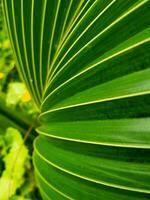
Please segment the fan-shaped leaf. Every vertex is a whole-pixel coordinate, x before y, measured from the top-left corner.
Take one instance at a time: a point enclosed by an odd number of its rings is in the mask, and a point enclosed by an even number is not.
[[[36,129],[40,135],[36,140],[34,146],[34,161],[36,177],[43,199],[81,199],[140,200],[149,199],[150,193],[150,122],[150,55],[149,51],[150,43],[150,22],[149,18],[150,0],[144,0],[64,0],[29,0],[23,1],[19,0],[7,1],[3,0],[3,7],[6,22],[12,45],[18,64],[18,69],[40,111],[39,119],[42,125]]]

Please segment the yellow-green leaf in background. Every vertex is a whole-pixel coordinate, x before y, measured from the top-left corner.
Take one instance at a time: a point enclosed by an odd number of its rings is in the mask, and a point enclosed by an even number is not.
[[[6,154],[3,159],[4,160],[5,168],[0,178],[0,198],[1,200],[5,200],[9,199],[15,194],[17,189],[20,188],[24,181],[24,178],[23,178],[25,171],[25,164],[28,158],[28,150],[24,144],[23,145],[23,140],[21,135],[17,129],[12,128],[8,128],[4,139],[8,149],[6,150],[10,152]]]

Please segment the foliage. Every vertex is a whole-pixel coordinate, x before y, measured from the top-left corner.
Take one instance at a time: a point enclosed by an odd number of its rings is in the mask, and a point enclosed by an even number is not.
[[[41,199],[39,193],[37,189],[33,172],[33,166],[31,158],[32,150],[32,146],[33,140],[35,136],[35,132],[32,130],[32,135],[28,135],[28,141],[24,144],[24,138],[35,122],[36,112],[37,112],[29,94],[26,88],[24,83],[22,83],[19,77],[17,72],[15,63],[10,46],[10,42],[7,36],[3,21],[3,18],[1,6],[1,0],[0,2],[0,199],[3,200],[11,199],[12,200],[34,200]]]
[[[8,199],[14,195],[15,195],[17,188],[21,187],[22,183],[23,185],[24,180],[23,176],[25,172],[25,162],[27,162],[28,157],[28,155],[29,157],[27,148],[23,144],[23,140],[20,133],[15,129],[13,128],[8,128],[6,134],[3,138],[3,140],[1,137],[1,143],[3,143],[5,145],[1,147],[3,151],[2,154],[5,166],[6,166],[5,170],[4,170],[0,179],[0,191],[1,191],[0,195],[0,199],[3,200]]]
[[[8,31],[14,53],[16,58],[18,70],[39,112],[40,127],[36,131],[41,135],[34,141],[34,153],[33,158],[37,180],[43,199],[80,199],[143,200],[149,199],[150,189],[150,138],[149,134],[150,126],[150,67],[150,55],[149,51],[150,31],[149,11],[150,5],[150,0],[70,0],[49,0],[39,1],[29,0],[23,1],[19,0],[7,1],[3,0],[3,8]]]
[[[10,42],[6,34],[5,28],[4,27],[3,22],[1,0],[0,3],[0,91],[2,91],[4,89],[6,81],[7,81],[7,78],[10,72],[14,67],[14,60],[12,55],[12,51],[10,47]]]

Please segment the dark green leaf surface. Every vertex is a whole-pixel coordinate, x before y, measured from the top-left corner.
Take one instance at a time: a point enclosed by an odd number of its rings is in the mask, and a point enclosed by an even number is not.
[[[36,129],[40,135],[34,143],[34,161],[36,177],[43,199],[47,200],[71,199],[130,200],[144,200],[150,198],[150,91],[150,23],[149,16],[150,4],[149,0],[70,0],[29,0],[23,1],[19,0],[7,1],[3,0],[3,8],[8,31],[18,64],[18,69],[40,111],[39,119],[42,125]]]

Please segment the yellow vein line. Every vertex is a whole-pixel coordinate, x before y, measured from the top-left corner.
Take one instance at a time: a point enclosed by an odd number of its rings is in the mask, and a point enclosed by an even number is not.
[[[17,63],[17,69],[22,80],[26,80],[25,79],[23,75],[22,69],[18,67],[19,65],[18,57],[16,52],[17,52],[15,49],[15,47],[13,42],[12,33],[11,35],[11,30],[9,22],[8,12],[7,10],[6,1],[4,0],[2,0],[2,6],[5,18],[4,16],[4,20],[7,27],[7,31],[10,39],[11,45],[13,51],[14,57],[15,55],[15,60]]]
[[[145,41],[140,41],[140,42],[130,46],[129,47],[122,50],[116,53],[109,56],[110,57],[105,58],[99,62],[82,71],[69,79],[56,88],[48,95],[47,96],[42,102],[41,106],[41,108],[44,104],[53,94],[54,93],[62,87],[64,86],[73,80],[77,78],[85,73],[86,73],[99,65],[116,57],[128,51],[141,45],[149,41],[150,41],[149,37],[148,39],[144,40]]]
[[[68,24],[68,27],[64,34],[63,38],[58,48],[57,49],[56,53],[51,65],[53,66],[53,65],[57,58],[59,54],[62,49],[62,44],[64,46],[65,43],[68,39],[70,37],[66,38],[70,31],[71,31],[71,30],[73,26],[77,21],[77,20],[81,21],[78,19],[84,10],[91,0],[87,0],[86,4],[85,4],[79,13],[76,18],[73,22],[72,24],[71,22],[69,26]],[[64,40],[66,39],[66,41]],[[50,75],[50,72],[49,73]]]
[[[58,57],[60,50],[61,52],[62,47],[60,46],[63,45],[64,47],[65,42],[64,41],[66,37],[66,39],[67,40],[68,40],[67,36],[69,33],[71,29],[76,22],[80,16],[81,14],[84,10],[88,4],[91,0],[87,0],[86,4],[82,7],[84,8],[82,8],[81,7],[84,1],[84,0],[79,4],[79,5],[77,10],[74,15],[75,15],[74,17],[72,17],[75,18],[76,19],[74,21],[72,20],[74,19],[71,20],[66,31],[65,32],[61,42],[57,49],[56,54],[53,60],[52,65],[53,67],[53,64],[57,58],[57,55]],[[80,12],[79,12],[77,16],[76,15],[76,12],[81,8]],[[77,17],[76,18],[75,17],[75,16]],[[64,42],[64,45],[63,43]]]
[[[41,116],[46,115],[50,113],[58,111],[67,109],[72,108],[74,108],[87,105],[92,105],[98,103],[107,102],[116,100],[120,100],[126,98],[134,97],[139,96],[150,94],[150,89],[142,92],[133,93],[126,95],[117,96],[108,98],[101,99],[93,101],[91,101],[83,103],[76,104],[68,106],[60,107],[55,109],[51,109],[42,113],[41,113],[39,117],[43,117]]]
[[[43,53],[43,41],[44,37],[43,39],[44,33],[44,25],[46,13],[47,1],[47,0],[44,1],[43,16],[41,29],[41,33],[40,48],[40,81],[42,92],[43,90],[43,85],[44,85],[43,81],[42,70],[43,70],[42,61],[43,57],[42,59]]]
[[[51,67],[50,66],[51,58],[51,54],[53,42],[54,35],[55,31],[56,25],[57,20],[59,11],[61,0],[59,0],[57,6],[55,17],[52,31],[52,35],[50,41],[50,46],[48,55],[49,61],[48,59],[47,72],[47,76],[46,81],[48,78],[48,72]]]
[[[29,76],[29,81],[31,84],[32,91],[31,95],[33,96],[34,93],[34,97],[37,99],[34,101],[38,102],[37,105],[38,111],[39,109],[38,103],[39,105],[39,103],[35,93],[35,91],[32,83],[33,83],[29,67],[28,56],[27,55],[26,42],[25,31],[24,16],[24,4],[22,0],[21,3],[21,11],[22,25],[22,31],[23,43],[25,54],[25,58],[27,67],[27,71]]]
[[[43,189],[38,180],[36,180],[38,184],[38,187],[40,191],[42,197],[43,196],[45,198],[47,198],[43,200],[52,200],[48,195]]]
[[[73,1],[74,0],[70,0],[70,1],[66,15],[64,20],[62,30],[61,29],[60,41],[62,40],[63,34],[64,33],[66,24],[70,11]],[[58,49],[59,47],[61,45],[58,45]],[[60,43],[61,42],[59,42],[59,43]]]
[[[91,27],[106,11],[117,1],[115,0],[114,0],[104,8],[103,11],[98,14],[95,18],[87,27],[80,35],[71,46],[67,51],[59,62],[57,66],[54,70],[50,77],[50,80],[58,68],[63,59],[65,58],[68,53],[74,46],[79,40]]]
[[[34,47],[34,29],[33,29],[35,17],[34,19],[34,6],[35,0],[32,0],[31,16],[31,41],[32,55],[32,60],[33,70],[34,78],[33,76],[35,83],[35,88],[38,100],[39,100],[39,105],[41,101],[41,97],[38,85],[37,84],[37,80],[36,69],[35,62]],[[38,40],[37,42],[39,42]],[[37,72],[38,74],[38,71]]]
[[[15,1],[11,2],[12,15],[13,19],[13,24],[15,37],[14,39],[16,43],[16,47],[15,52],[17,52],[18,56],[15,57],[17,58],[19,58],[15,60],[18,60],[19,59],[19,63],[20,63],[18,66],[19,71],[20,69],[21,67],[22,71],[21,74],[22,74],[24,78],[23,79],[25,82],[27,87],[30,92],[30,93],[32,97],[32,93],[31,88],[29,84],[28,79],[27,79],[25,71],[23,67],[23,63],[21,58],[21,54],[20,53],[18,40],[17,35],[18,37],[17,33],[15,20],[15,16],[14,11],[15,11],[14,6],[14,2]],[[7,17],[8,15],[8,9],[7,11]],[[13,40],[12,38],[12,42],[13,44]],[[10,34],[11,36],[11,33]],[[20,65],[20,68],[19,67]]]
[[[61,32],[60,39],[59,40],[57,49],[55,53],[54,57],[54,59],[57,52],[61,42],[61,40],[63,36],[64,29],[66,24],[67,18],[69,14],[73,0],[71,0],[69,5],[65,19],[63,22],[63,26]],[[54,20],[54,30],[53,28],[54,32],[54,34],[52,31],[52,38],[51,38],[53,41],[55,31],[56,25],[58,15],[57,11],[58,13],[59,11],[60,10],[56,11],[56,19],[55,17],[56,23]],[[53,65],[51,64],[50,68],[48,69],[47,78],[49,76],[48,73],[50,73],[52,69]],[[52,52],[52,44],[51,45],[50,49],[51,48],[50,52],[51,50]],[[59,9],[60,5],[59,4],[57,8]],[[51,59],[52,64],[53,63],[53,59]],[[47,64],[50,65],[50,63]],[[50,54],[49,57],[50,59]]]
[[[37,174],[43,181],[46,185],[53,189],[54,191],[58,193],[64,197],[68,199],[72,199],[72,198],[63,193],[55,187],[45,179],[45,178],[41,173],[36,166],[35,160],[34,162],[34,167]]]
[[[88,177],[84,176],[81,175],[65,169],[66,168],[63,168],[55,164],[49,160],[48,160],[41,154],[40,153],[37,149],[35,145],[35,151],[37,155],[38,156],[44,161],[48,164],[58,169],[71,175],[82,179],[87,180],[94,183],[103,185],[114,188],[124,189],[130,191],[134,191],[142,193],[144,192],[145,193],[150,194],[150,191],[147,189],[139,189],[134,187],[130,187],[122,185],[117,184],[109,183],[105,181],[101,181],[101,180],[99,181],[95,179],[92,179]]]
[[[112,143],[108,142],[102,142],[91,140],[78,139],[73,137],[69,137],[71,138],[63,136],[53,135],[49,133],[47,133],[43,131],[42,131],[37,128],[36,130],[38,134],[39,133],[41,135],[48,137],[59,139],[63,140],[76,142],[90,144],[100,145],[104,146],[119,147],[134,148],[149,149],[150,149],[150,144],[137,144],[139,145],[129,142],[131,143],[120,143],[116,142]],[[59,124],[58,125],[59,127]]]
[[[143,1],[131,9],[126,12],[126,13],[122,15],[113,22],[107,27],[102,31],[95,37],[91,40],[84,46],[75,54],[66,62],[64,66],[61,66],[63,67],[59,70],[58,71],[53,77],[52,79],[52,76],[50,81],[49,79],[49,84],[52,83],[56,76],[71,62],[74,58],[78,56],[78,54],[84,50],[87,46],[92,44],[92,42],[93,42],[103,34],[115,25],[126,17],[133,12],[139,8],[144,4],[149,1],[147,0],[145,0]]]
[[[73,30],[77,30],[76,29],[81,22],[82,22],[84,18],[90,11],[95,4],[97,2],[95,1],[87,11],[82,17],[76,25],[72,31],[71,34],[75,31]],[[71,37],[67,37],[67,38],[63,44],[60,49],[56,50],[59,51],[55,53],[57,53],[51,65],[51,68],[53,68],[53,66],[56,60],[60,53],[60,52],[63,48],[66,43],[69,39]],[[65,38],[69,32],[71,28],[73,25],[72,25],[66,33],[65,37],[64,35],[64,40]],[[48,73],[48,78],[51,74],[49,73],[51,73],[51,69]],[[88,1],[87,3],[89,3]]]

